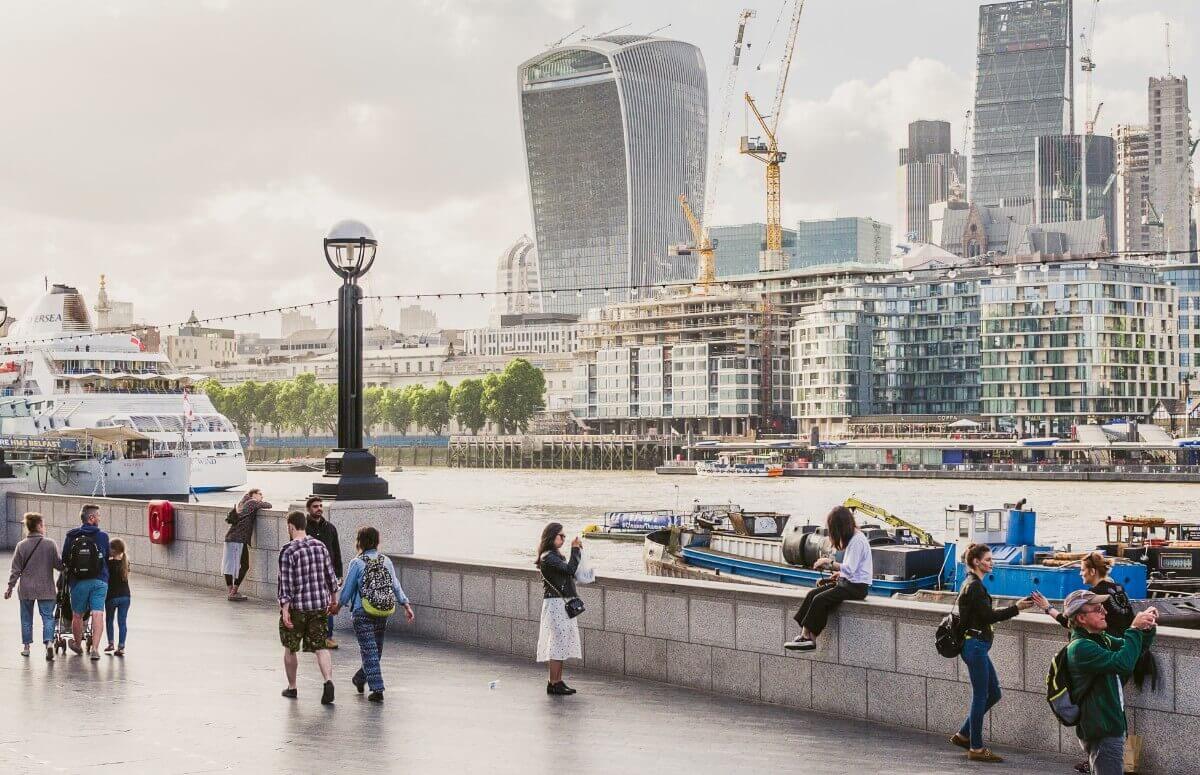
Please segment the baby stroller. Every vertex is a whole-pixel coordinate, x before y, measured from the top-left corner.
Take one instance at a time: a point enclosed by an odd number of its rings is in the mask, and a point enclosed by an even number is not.
[[[55,628],[53,645],[55,650],[65,654],[68,648],[68,644],[74,639],[71,626],[73,613],[71,603],[70,590],[66,574],[60,574],[57,583],[54,616]],[[84,616],[83,621],[83,629],[85,644],[82,648],[85,652],[91,649],[93,638],[90,616]]]

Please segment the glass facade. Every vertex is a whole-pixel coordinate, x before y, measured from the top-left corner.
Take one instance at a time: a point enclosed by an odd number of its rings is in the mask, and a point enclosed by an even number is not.
[[[884,263],[890,260],[892,242],[891,227],[870,218],[845,217],[829,219],[804,221],[797,222],[794,256],[792,268],[799,268],[844,262],[875,263]]]
[[[766,249],[765,235],[766,225],[761,223],[709,227],[709,235],[713,242],[715,250],[716,273],[718,277],[729,277],[754,273],[760,271],[759,254]],[[783,249],[789,266],[795,266],[795,257],[796,231],[791,229],[782,229]]]
[[[1071,134],[1074,130],[1072,114],[1073,74],[1073,24],[1071,0],[1020,0],[980,6],[974,113],[974,145],[971,166],[971,200],[983,204],[1023,204],[1033,200],[1034,191],[1034,143],[1038,136]]]
[[[1176,355],[1176,292],[1159,277],[1153,267],[1128,264],[1064,264],[1020,265],[1016,272],[981,283],[982,346],[981,351],[982,413],[1001,429],[1013,429],[1025,435],[1069,436],[1072,425],[1148,416],[1159,399],[1174,398],[1178,374]]]
[[[1179,366],[1181,379],[1190,375],[1192,394],[1200,390],[1200,264],[1165,267],[1161,272],[1164,281],[1174,286],[1177,295],[1178,347]]]
[[[1037,138],[1035,149],[1035,223],[1049,223],[1104,218],[1108,246],[1114,245],[1115,221],[1115,192],[1114,179],[1115,147],[1112,137],[1093,135],[1060,135]]]
[[[544,311],[577,313],[622,299],[624,291],[604,292],[604,287],[621,288],[689,278],[695,275],[695,257],[668,256],[668,246],[691,239],[676,197],[683,192],[691,202],[703,202],[707,133],[707,83],[703,60],[697,47],[675,41],[623,35],[613,39],[597,38],[555,49],[520,66],[521,113],[541,290],[562,292],[542,295]],[[579,287],[599,288],[578,294]]]

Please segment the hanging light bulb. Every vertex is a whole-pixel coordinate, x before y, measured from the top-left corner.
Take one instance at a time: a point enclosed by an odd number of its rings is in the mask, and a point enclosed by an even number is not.
[[[604,291],[604,296],[607,298],[611,296],[611,291],[609,288],[605,288]]]
[[[576,290],[576,294],[577,298],[581,298],[583,297],[583,293],[582,289]]]

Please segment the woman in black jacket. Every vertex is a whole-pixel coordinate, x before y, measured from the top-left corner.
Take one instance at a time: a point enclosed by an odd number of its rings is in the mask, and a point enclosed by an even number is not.
[[[563,661],[570,658],[580,659],[582,655],[580,636],[576,620],[568,616],[565,606],[566,601],[577,596],[575,585],[575,574],[581,559],[582,541],[577,537],[572,541],[570,560],[565,560],[560,551],[566,539],[561,523],[550,523],[544,528],[538,547],[536,564],[541,572],[544,592],[536,661],[549,663],[549,676],[546,693],[553,695],[571,695],[577,692],[562,681]]]
[[[1034,607],[1034,601],[1025,598],[1014,605],[999,609],[993,608],[992,599],[982,580],[992,571],[993,562],[991,550],[986,544],[971,544],[962,559],[970,574],[960,590],[958,605],[960,618],[965,637],[961,657],[967,667],[972,688],[972,700],[968,716],[959,731],[951,739],[952,743],[968,750],[968,760],[999,763],[1003,759],[983,746],[982,729],[984,716],[1001,698],[1000,684],[989,654],[993,640],[995,623],[1013,618],[1021,611]]]

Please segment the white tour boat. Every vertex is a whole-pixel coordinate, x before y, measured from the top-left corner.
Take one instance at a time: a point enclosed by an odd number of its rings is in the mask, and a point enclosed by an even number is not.
[[[0,339],[0,434],[40,436],[64,430],[126,428],[151,440],[152,459],[167,460],[172,453],[188,459],[192,492],[220,491],[243,486],[247,480],[244,452],[234,426],[216,410],[206,395],[191,391],[193,381],[204,378],[200,375],[179,372],[162,353],[145,352],[139,340],[128,333],[98,332],[92,327],[84,299],[72,286],[54,285],[11,329],[7,339]]]
[[[783,466],[776,454],[752,454],[740,453],[736,454],[722,453],[714,461],[701,461],[696,463],[696,473],[701,476],[770,477],[783,477]]]

